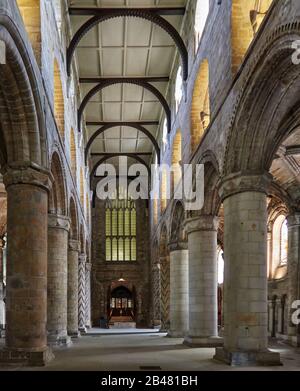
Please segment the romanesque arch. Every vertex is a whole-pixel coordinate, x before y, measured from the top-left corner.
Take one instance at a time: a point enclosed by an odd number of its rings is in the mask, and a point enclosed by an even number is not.
[[[209,65],[208,60],[205,59],[201,64],[198,73],[194,87],[193,92],[191,107],[191,148],[192,152],[194,152],[202,138],[203,135],[210,122],[210,105],[209,82]]]
[[[61,160],[57,152],[54,152],[52,156],[51,163],[51,172],[53,177],[53,181],[51,191],[49,195],[49,213],[53,214],[62,215],[66,215],[67,208],[66,205],[66,188],[64,174],[62,167]]]

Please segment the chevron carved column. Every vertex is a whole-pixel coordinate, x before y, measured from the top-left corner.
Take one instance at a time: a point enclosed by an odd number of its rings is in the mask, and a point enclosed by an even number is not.
[[[79,257],[79,268],[78,279],[79,277],[78,284],[78,316],[79,330],[82,334],[86,332],[85,322],[86,318],[86,255],[84,254],[80,254]]]
[[[168,331],[169,327],[169,321],[170,299],[170,264],[169,259],[168,257],[165,257],[161,258],[160,280],[161,302],[160,300],[161,308],[161,331]]]
[[[85,268],[85,316],[85,326],[88,328],[92,327],[91,326],[91,263],[87,262],[86,261]]]

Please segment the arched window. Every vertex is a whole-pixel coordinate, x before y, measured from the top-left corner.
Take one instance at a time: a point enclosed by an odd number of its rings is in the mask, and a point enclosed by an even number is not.
[[[178,69],[176,78],[175,89],[175,95],[176,113],[177,113],[179,106],[181,102],[183,93],[182,92],[183,81],[182,78],[182,69],[181,65]]]
[[[112,195],[111,199],[107,199],[106,204],[106,214],[105,218],[106,236],[106,261],[137,261],[136,250],[136,210],[135,201],[131,200],[127,193],[127,190],[123,187],[118,187],[115,194]]]
[[[196,7],[195,20],[194,28],[195,34],[195,52],[197,52],[201,39],[206,22],[209,11],[209,0],[198,0],[197,3]]]
[[[280,237],[280,265],[286,265],[287,263],[287,259],[288,241],[288,235],[287,220],[285,219],[282,224],[281,226]]]
[[[244,58],[245,54],[260,26],[273,0],[232,0],[231,42],[232,48],[232,71],[234,75],[239,68]]]
[[[182,141],[181,130],[179,129],[176,134],[174,138],[173,144],[172,155],[172,161],[173,177],[172,190],[174,191],[176,187],[180,181],[182,176],[182,168],[181,164],[182,154]]]
[[[163,125],[163,132],[162,137],[163,151],[165,151],[168,144],[168,132],[167,121],[165,118]]]

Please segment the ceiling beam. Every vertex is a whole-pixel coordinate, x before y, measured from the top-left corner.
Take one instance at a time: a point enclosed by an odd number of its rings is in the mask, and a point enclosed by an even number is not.
[[[87,121],[86,124],[88,126],[100,126],[105,125],[122,126],[126,126],[128,125],[124,125],[124,122],[116,121],[108,121],[110,122],[104,121]],[[134,121],[134,124],[143,126],[152,125],[159,125],[159,121],[155,120],[153,121]]]
[[[114,13],[114,12],[118,12],[121,10],[126,10],[130,11],[143,10],[154,14],[164,16],[162,15],[177,16],[184,16],[186,9],[185,7],[155,7],[147,8],[146,7],[132,8],[134,7],[126,8],[117,7],[113,8],[96,8],[88,7],[90,8],[84,7],[69,7],[69,14],[79,16],[96,16]]]
[[[105,76],[101,77],[81,77],[79,80],[80,83],[90,83],[94,84],[99,83],[106,82],[109,80],[120,79],[118,80],[124,79],[124,80],[128,79],[128,77],[123,77],[123,78],[118,76],[116,77],[110,77]],[[133,77],[129,78],[141,82],[168,82],[169,80],[169,76],[157,76],[159,77],[151,76],[144,76],[142,77]]]
[[[71,73],[71,64],[76,49],[81,41],[90,30],[105,21],[120,17],[130,17],[143,19],[158,26],[169,35],[177,47],[181,57],[182,65],[183,80],[187,82],[188,74],[188,53],[187,48],[181,36],[174,26],[158,14],[150,11],[146,8],[138,8],[132,9],[128,8],[107,9],[111,11],[103,14],[103,8],[101,14],[94,15],[79,28],[74,35],[67,50],[66,57],[66,65],[68,77]],[[99,12],[99,9],[94,9],[94,12]]]

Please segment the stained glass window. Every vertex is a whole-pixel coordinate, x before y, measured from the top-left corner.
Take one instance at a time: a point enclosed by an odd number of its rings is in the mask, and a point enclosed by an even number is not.
[[[106,211],[105,216],[106,220],[105,224],[106,230],[106,261],[136,261],[136,210],[135,201],[131,200],[127,195],[127,191],[122,187],[118,187],[118,194],[115,194],[112,198],[106,201]]]

